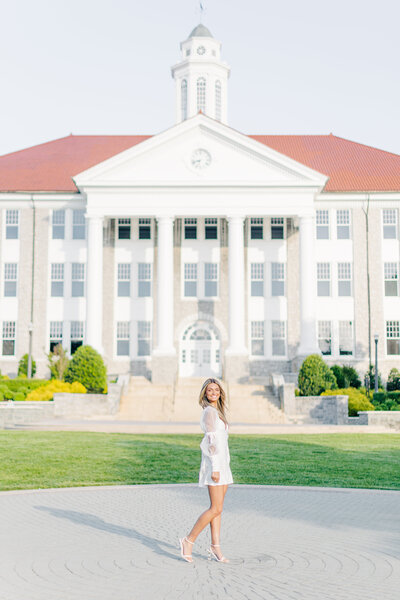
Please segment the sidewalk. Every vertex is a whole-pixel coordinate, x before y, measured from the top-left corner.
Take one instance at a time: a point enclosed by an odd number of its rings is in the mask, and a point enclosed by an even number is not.
[[[199,514],[208,506],[208,491],[195,485],[147,485],[65,489],[0,493],[0,528],[3,534],[0,549],[0,600],[202,600],[208,598],[228,600],[393,600],[398,597],[400,581],[400,552],[397,531],[400,492],[296,487],[232,485],[227,492],[222,520],[222,549],[232,562],[223,565],[206,559],[206,549],[209,544],[209,531],[203,531],[193,548],[194,564],[185,563],[179,556],[178,537],[186,534]]]

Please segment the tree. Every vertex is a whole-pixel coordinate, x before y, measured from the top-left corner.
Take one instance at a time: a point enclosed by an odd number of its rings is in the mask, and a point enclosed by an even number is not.
[[[372,364],[366,374],[369,378],[369,389],[373,391],[375,386],[375,368]],[[382,388],[382,382],[381,375],[378,370],[378,388]]]
[[[338,388],[335,376],[328,366],[318,354],[312,354],[305,359],[300,369],[298,380],[299,387],[301,396],[316,396],[321,394],[325,390]]]
[[[387,382],[387,391],[393,391],[400,390],[400,371],[396,368],[392,368],[389,374]]]
[[[26,352],[21,358],[19,362],[18,369],[18,376],[24,375],[27,376],[28,370],[28,355]],[[35,375],[36,371],[36,362],[35,362],[32,357],[32,366],[31,373],[32,377]]]
[[[54,348],[54,350],[48,354],[48,364],[51,374],[51,378],[54,379],[63,380],[65,371],[68,367],[70,361],[66,353],[66,351],[61,344],[57,344]]]
[[[352,366],[348,366],[332,365],[331,370],[335,376],[337,383],[338,388],[349,388],[347,387],[359,388],[361,385],[361,381],[356,370]]]
[[[77,381],[83,384],[90,393],[102,393],[106,391],[107,387],[107,376],[106,367],[100,354],[95,349],[87,345],[78,347],[71,360],[65,373],[64,381],[72,383]]]

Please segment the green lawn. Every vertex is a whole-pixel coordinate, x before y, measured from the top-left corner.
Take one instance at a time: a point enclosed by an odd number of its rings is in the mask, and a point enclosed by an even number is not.
[[[0,431],[0,490],[98,485],[197,482],[200,459],[200,435],[145,435],[68,432],[32,432]],[[275,485],[294,485],[365,488],[400,489],[400,434],[259,435],[233,435],[229,437],[232,470],[235,483]]]

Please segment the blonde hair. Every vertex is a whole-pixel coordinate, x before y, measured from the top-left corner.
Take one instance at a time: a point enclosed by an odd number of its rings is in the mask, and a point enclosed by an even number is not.
[[[200,392],[199,399],[199,403],[203,409],[211,405],[207,398],[206,393],[208,385],[213,383],[218,385],[220,390],[220,396],[217,402],[217,410],[221,419],[228,425],[226,414],[227,407],[226,406],[226,395],[224,390],[221,384],[217,379],[213,378],[208,378],[203,384]]]

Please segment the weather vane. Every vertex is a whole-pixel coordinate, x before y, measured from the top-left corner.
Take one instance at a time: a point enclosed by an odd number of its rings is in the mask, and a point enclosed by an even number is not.
[[[205,4],[204,0],[203,1],[199,0],[199,8],[200,18],[200,22],[202,22],[203,15],[204,15],[206,11]]]

